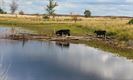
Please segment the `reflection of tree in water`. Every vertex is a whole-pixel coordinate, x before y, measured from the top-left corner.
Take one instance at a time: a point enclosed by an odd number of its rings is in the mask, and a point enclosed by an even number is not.
[[[2,54],[0,54],[0,80],[7,80],[8,76],[7,78],[9,70],[11,66],[11,64],[10,63],[6,64],[8,63],[4,63],[4,58]]]
[[[64,42],[58,41],[57,40],[56,45],[62,48],[69,48],[70,44],[69,42]]]

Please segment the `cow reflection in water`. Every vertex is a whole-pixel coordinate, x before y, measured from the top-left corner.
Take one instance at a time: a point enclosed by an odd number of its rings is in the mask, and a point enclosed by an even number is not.
[[[23,39],[22,42],[22,47],[24,47],[26,42],[28,41]]]
[[[62,42],[58,41],[57,40],[56,45],[62,48],[69,48],[70,44],[69,42]]]

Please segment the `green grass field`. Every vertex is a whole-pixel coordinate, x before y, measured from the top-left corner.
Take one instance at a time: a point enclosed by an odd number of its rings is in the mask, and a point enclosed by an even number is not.
[[[91,19],[87,21],[83,21],[78,24],[83,26],[81,27],[84,27],[88,29],[88,30],[93,32],[95,30],[100,30],[98,29],[102,30],[106,30],[107,32],[107,36],[112,36],[116,38],[117,39],[125,41],[132,40],[133,40],[133,35],[132,37],[133,33],[133,25],[126,24],[128,23],[130,19],[126,18],[128,19],[117,18],[119,19],[115,18],[117,19],[108,18],[104,18],[106,19]]]

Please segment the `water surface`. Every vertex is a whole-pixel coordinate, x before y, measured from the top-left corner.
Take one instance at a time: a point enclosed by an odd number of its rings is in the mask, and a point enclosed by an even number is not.
[[[106,52],[81,44],[74,44],[54,42],[50,42],[46,41],[47,42],[35,41],[25,41],[27,42],[20,41],[4,40],[0,39],[0,75],[2,80],[132,80],[133,78],[133,62],[130,61],[124,58],[118,57],[110,53]]]

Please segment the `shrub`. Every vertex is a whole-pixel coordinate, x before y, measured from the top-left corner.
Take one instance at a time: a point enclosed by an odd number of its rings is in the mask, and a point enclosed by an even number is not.
[[[18,13],[21,15],[24,15],[24,12],[22,10]]]
[[[116,36],[118,34],[115,32],[107,32],[107,34],[105,35],[110,36]]]
[[[117,38],[121,41],[129,41],[131,38],[129,33],[127,32],[122,32],[118,34]]]
[[[133,24],[133,19],[132,19],[127,23],[129,24]]]
[[[45,15],[43,17],[44,20],[51,18],[49,16]]]
[[[129,40],[128,36],[127,36],[123,35],[125,36],[120,36],[119,39],[121,41],[128,41]]]
[[[78,19],[78,15],[72,15],[72,20],[76,22],[74,23],[76,23]]]

